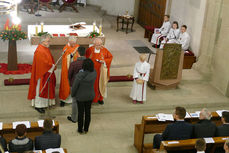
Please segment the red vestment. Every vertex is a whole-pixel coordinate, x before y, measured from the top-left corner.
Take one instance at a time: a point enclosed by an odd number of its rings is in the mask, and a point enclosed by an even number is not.
[[[28,99],[30,100],[35,99],[35,96],[38,96],[44,98],[54,99],[55,97],[55,90],[56,80],[55,73],[52,74],[49,80],[49,82],[45,87],[41,93],[41,91],[45,84],[45,83],[48,78],[50,74],[48,71],[51,69],[53,64],[54,64],[54,60],[49,49],[50,48],[45,47],[40,44],[35,51],[33,60],[31,76],[29,90],[28,95]],[[37,83],[40,78],[40,85],[39,90],[40,95],[36,95],[36,91]],[[49,87],[49,91],[48,90]],[[49,92],[49,96],[48,95]]]
[[[62,58],[62,63],[61,78],[60,82],[59,97],[60,99],[65,100],[69,97],[70,93],[70,84],[68,78],[68,71],[70,64],[71,61],[70,61],[67,60],[68,56],[72,56],[70,54],[74,52],[79,46],[80,45],[74,45],[76,46],[72,47],[67,44],[63,49],[63,51],[66,50]],[[77,60],[78,54],[78,53],[77,51],[73,58],[73,61]],[[70,58],[68,59],[70,60]]]
[[[108,79],[110,75],[110,67],[113,57],[111,53],[105,48],[103,46],[100,50],[100,53],[95,53],[95,47],[93,46],[89,48],[88,48],[86,52],[86,58],[90,58],[94,63],[94,69],[96,70],[97,74],[97,75],[94,86],[95,96],[93,100],[93,102],[97,103],[98,101],[102,101],[103,99],[103,98],[99,90],[99,86],[100,72],[101,63],[95,60],[104,60],[108,69]]]

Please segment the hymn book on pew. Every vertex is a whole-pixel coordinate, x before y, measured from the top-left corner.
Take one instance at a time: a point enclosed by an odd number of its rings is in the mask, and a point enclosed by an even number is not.
[[[228,110],[217,110],[216,112],[221,118],[222,116],[222,112],[227,111],[225,112],[229,112]]]
[[[28,121],[16,121],[18,122],[13,122],[13,129],[16,129],[16,126],[20,124],[24,124],[26,127],[26,128],[30,128],[31,126],[30,122]]]
[[[54,149],[48,149],[47,148],[46,153],[55,153],[53,152],[61,153],[65,153],[63,148],[56,148]]]
[[[214,139],[212,138],[204,138],[205,142],[208,143],[215,143]]]
[[[44,121],[45,120],[38,120],[37,123],[38,121],[38,126],[41,127],[43,127]],[[53,122],[53,126],[55,126],[55,122],[56,121],[52,120]]]
[[[0,122],[0,130],[2,130],[3,124],[4,123]]]

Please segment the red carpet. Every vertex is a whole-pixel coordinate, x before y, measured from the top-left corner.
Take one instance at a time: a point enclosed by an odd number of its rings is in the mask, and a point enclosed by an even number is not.
[[[13,75],[23,74],[30,73],[32,69],[32,65],[28,64],[18,64],[18,70],[16,71],[8,71],[7,66],[8,65],[4,63],[0,63],[0,73],[2,73],[6,75],[12,74]]]
[[[4,85],[6,86],[21,85],[29,85],[30,79],[18,79],[10,80],[6,79],[5,81],[4,79]],[[111,76],[109,82],[118,82],[129,81],[133,81],[133,80],[132,76]]]

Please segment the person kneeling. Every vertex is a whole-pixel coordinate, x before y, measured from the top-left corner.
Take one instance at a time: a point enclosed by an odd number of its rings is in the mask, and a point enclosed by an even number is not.
[[[16,126],[16,133],[17,137],[14,139],[10,141],[9,146],[9,150],[10,152],[14,152],[23,153],[25,151],[33,150],[33,141],[30,139],[26,137],[26,126],[24,124],[20,124]]]

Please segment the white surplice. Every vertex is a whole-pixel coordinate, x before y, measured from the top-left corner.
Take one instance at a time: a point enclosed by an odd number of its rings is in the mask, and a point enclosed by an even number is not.
[[[169,33],[166,38],[169,40],[166,42],[165,39],[161,42],[161,47],[160,45],[161,50],[163,48],[165,43],[176,43],[178,39],[180,34],[180,30],[179,29],[175,29],[171,28],[169,32]]]
[[[185,33],[180,33],[179,39],[178,39],[177,43],[182,45],[182,50],[186,51],[187,50],[189,49],[190,41],[190,34],[189,36],[188,32],[183,32]]]
[[[163,22],[163,24],[161,28],[159,29],[159,33],[155,33],[153,34],[151,39],[151,43],[159,45],[159,41],[161,37],[163,37],[167,36],[171,27],[171,24],[168,20],[167,22]]]
[[[150,68],[150,64],[145,61],[146,62],[139,62],[135,64],[134,72],[133,77],[134,78],[132,90],[130,96],[133,100],[142,101],[146,101],[146,90],[147,82],[149,78]],[[144,80],[144,83],[142,84],[137,84],[136,79],[140,79]]]

